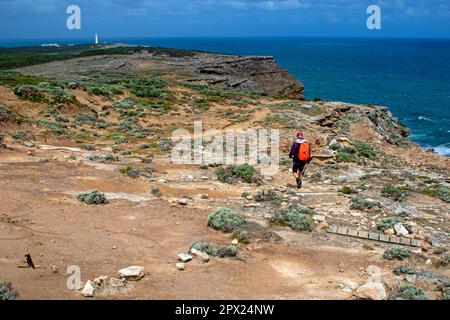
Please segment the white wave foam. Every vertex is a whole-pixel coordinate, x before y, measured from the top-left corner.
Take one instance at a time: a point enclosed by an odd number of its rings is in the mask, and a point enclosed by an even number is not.
[[[449,147],[446,145],[440,145],[433,148],[433,150],[437,153],[444,156],[450,156],[450,147]]]
[[[433,120],[423,116],[419,116],[418,119],[421,120],[427,121],[434,122]]]

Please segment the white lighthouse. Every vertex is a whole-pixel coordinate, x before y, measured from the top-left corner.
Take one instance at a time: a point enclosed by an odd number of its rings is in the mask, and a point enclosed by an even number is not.
[[[98,35],[99,34],[95,33],[95,45],[98,45],[99,41],[98,40]]]

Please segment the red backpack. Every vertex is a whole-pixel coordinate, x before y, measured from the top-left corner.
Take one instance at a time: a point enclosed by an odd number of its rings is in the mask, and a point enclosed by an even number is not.
[[[311,154],[311,150],[309,145],[308,142],[304,141],[306,142],[301,143],[299,147],[299,153],[298,157],[300,161],[306,161],[310,160]]]

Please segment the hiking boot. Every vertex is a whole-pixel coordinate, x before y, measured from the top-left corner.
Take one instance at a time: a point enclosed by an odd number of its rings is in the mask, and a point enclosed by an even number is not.
[[[302,180],[299,178],[296,179],[297,184],[297,188],[300,189],[302,188]]]

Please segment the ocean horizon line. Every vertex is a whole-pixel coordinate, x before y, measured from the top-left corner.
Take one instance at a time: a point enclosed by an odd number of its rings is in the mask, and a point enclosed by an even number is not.
[[[339,40],[345,39],[360,40],[404,40],[435,41],[450,41],[450,37],[407,37],[403,36],[399,37],[395,36],[335,36],[275,36],[103,36],[99,33],[100,38],[112,40],[115,39],[143,40],[160,39],[235,39],[325,39],[330,40],[334,39]],[[0,41],[75,41],[92,40],[93,36],[85,36],[81,37],[51,37],[37,38],[33,37],[29,38],[0,38]]]

